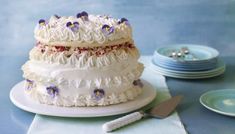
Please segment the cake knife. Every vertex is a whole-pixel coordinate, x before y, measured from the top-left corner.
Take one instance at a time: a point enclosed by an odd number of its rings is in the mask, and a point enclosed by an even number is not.
[[[166,117],[171,113],[172,113],[183,97],[182,95],[177,95],[179,96],[172,97],[172,98],[162,102],[156,106],[145,111],[138,111],[127,115],[109,122],[105,123],[102,127],[104,131],[109,132],[113,131],[114,130],[129,124],[139,120],[143,118],[148,116],[161,119]]]

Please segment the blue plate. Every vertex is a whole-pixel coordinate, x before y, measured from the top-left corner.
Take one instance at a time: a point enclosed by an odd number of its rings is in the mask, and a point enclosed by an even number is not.
[[[213,63],[196,64],[192,64],[190,63],[183,65],[170,63],[169,61],[169,63],[164,61],[159,60],[155,58],[153,58],[152,62],[158,66],[168,69],[174,70],[185,71],[197,71],[208,70],[213,69],[217,67],[217,62]]]
[[[176,70],[180,70],[184,71],[182,70],[189,71],[196,71],[205,70],[209,70],[215,68],[216,68],[217,64],[218,63],[210,64],[196,65],[192,65],[190,64],[186,66],[176,65],[172,64],[159,61],[155,62],[157,61],[153,61],[153,64],[155,64],[159,66],[167,69]]]
[[[217,62],[217,58],[212,59],[208,61],[198,62],[178,62],[177,60],[165,58],[160,57],[155,54],[154,54],[153,58],[155,61],[159,61],[172,64],[176,65],[180,65],[185,66],[190,64],[191,65],[197,65],[208,64],[212,64]]]
[[[187,62],[193,62],[191,63],[200,62],[207,62],[217,58],[219,54],[220,53],[216,50],[210,47],[198,45],[186,44],[182,44],[180,45],[176,45],[168,46],[160,48],[155,51],[155,55],[166,59],[167,60],[175,61],[184,63]],[[178,50],[182,48],[183,47],[187,47],[189,50],[190,54],[193,54],[196,58],[197,56],[197,60],[187,59],[186,59],[182,62],[181,60],[177,60],[170,57],[169,56],[173,49],[174,50]]]
[[[235,89],[223,89],[219,90],[216,90],[207,92],[203,94],[200,98],[200,103],[208,109],[221,114],[235,117]]]
[[[177,67],[161,64],[155,63],[157,66],[167,69],[179,71],[203,71],[210,70],[216,68],[216,65],[212,66],[199,67],[195,68],[196,67]]]
[[[201,79],[215,77],[220,75],[224,73],[226,69],[226,66],[223,61],[219,59],[217,65],[218,66],[214,69],[201,71],[184,71],[174,70],[163,68],[155,64],[154,63],[153,61],[151,62],[149,67],[155,72],[162,75],[175,78],[188,79]]]
[[[165,62],[161,61],[154,61],[154,63],[158,64],[162,65],[160,64],[173,67],[177,67],[190,68],[202,68],[206,66],[214,66],[218,63],[217,62],[215,63],[211,63],[205,64],[207,63],[203,64],[195,65],[191,64],[185,65],[178,65]]]
[[[216,50],[212,48],[205,46],[195,45],[185,44],[181,44],[183,45],[178,45],[168,46],[157,49],[154,53],[153,59],[154,63],[155,64],[163,68],[170,69],[170,70],[187,71],[197,71],[210,70],[216,68],[219,52]],[[187,47],[189,51],[189,54],[185,56],[192,55],[194,56],[198,59],[194,60],[190,59],[185,59],[182,57],[178,59],[173,58],[169,57],[173,50],[178,51],[183,47]]]
[[[182,75],[193,76],[191,75],[195,76],[208,75],[208,74],[210,75],[217,74],[219,72],[224,72],[226,68],[226,66],[224,62],[220,59],[219,58],[216,68],[210,70],[196,71],[186,71],[174,70],[161,67],[155,64],[154,65],[154,61],[151,62],[150,67],[154,70],[166,73],[169,73],[177,75]]]

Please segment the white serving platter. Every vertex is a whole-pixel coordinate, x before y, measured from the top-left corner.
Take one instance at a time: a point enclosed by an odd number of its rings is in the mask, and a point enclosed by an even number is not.
[[[22,81],[17,84],[11,89],[10,94],[10,98],[14,105],[15,105],[19,108],[26,111],[38,114],[51,116],[66,117],[98,117],[116,115],[130,112],[141,108],[153,101],[156,96],[156,91],[151,84],[143,80],[144,85],[142,94],[138,96],[138,97],[131,101],[125,102],[127,103],[122,103],[114,105],[106,106],[100,107],[102,106],[90,107],[60,107],[51,105],[41,104],[30,99],[24,91],[24,81]]]

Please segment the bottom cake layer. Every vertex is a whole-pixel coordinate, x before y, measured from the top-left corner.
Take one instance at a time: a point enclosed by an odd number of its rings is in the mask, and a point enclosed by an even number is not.
[[[116,93],[106,94],[101,90],[97,89],[97,91],[95,91],[93,95],[87,94],[78,94],[73,96],[69,96],[65,97],[58,94],[55,88],[54,90],[52,86],[51,89],[48,89],[48,94],[46,94],[42,93],[38,90],[36,85],[31,86],[30,90],[28,89],[30,81],[29,83],[26,79],[26,84],[25,91],[28,96],[33,100],[43,104],[54,105],[58,106],[75,107],[95,106],[104,106],[126,102],[132,100],[142,93],[142,89],[143,85],[139,84],[140,85],[134,85],[130,88],[126,90],[123,92]]]

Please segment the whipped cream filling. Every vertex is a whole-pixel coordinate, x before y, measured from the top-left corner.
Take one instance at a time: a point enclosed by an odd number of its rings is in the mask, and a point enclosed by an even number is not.
[[[86,52],[79,54],[78,54],[74,52],[68,57],[66,52],[60,52],[52,53],[46,49],[44,53],[43,53],[35,47],[30,51],[30,60],[37,62],[40,62],[45,64],[49,63],[50,64],[54,64],[69,65],[80,68],[92,68],[96,67],[100,68],[102,67],[111,65],[115,63],[119,63],[123,61],[124,60],[129,60],[133,59],[137,60],[139,57],[139,53],[137,49],[135,48],[129,48],[117,50],[114,50],[106,54],[100,56],[94,55],[90,55],[90,54]]]
[[[34,32],[35,36],[35,38],[39,41],[47,44],[50,45],[57,43],[65,45],[88,46],[101,46],[106,43],[109,42],[121,40],[132,40],[132,29],[129,24],[128,26],[125,22],[120,24],[117,22],[120,20],[109,17],[108,18],[103,16],[97,15],[89,15],[88,17],[88,21],[85,21],[80,18],[78,18],[74,16],[67,16],[69,17],[64,16],[59,18],[52,16],[48,21],[48,22],[43,25],[38,24],[35,28]],[[77,22],[79,23],[79,27],[77,31],[76,32],[72,30],[68,27],[65,25],[69,22],[73,22],[71,23]],[[103,32],[102,27],[104,25],[108,25],[113,28],[114,28],[114,30],[111,34],[107,35]]]

